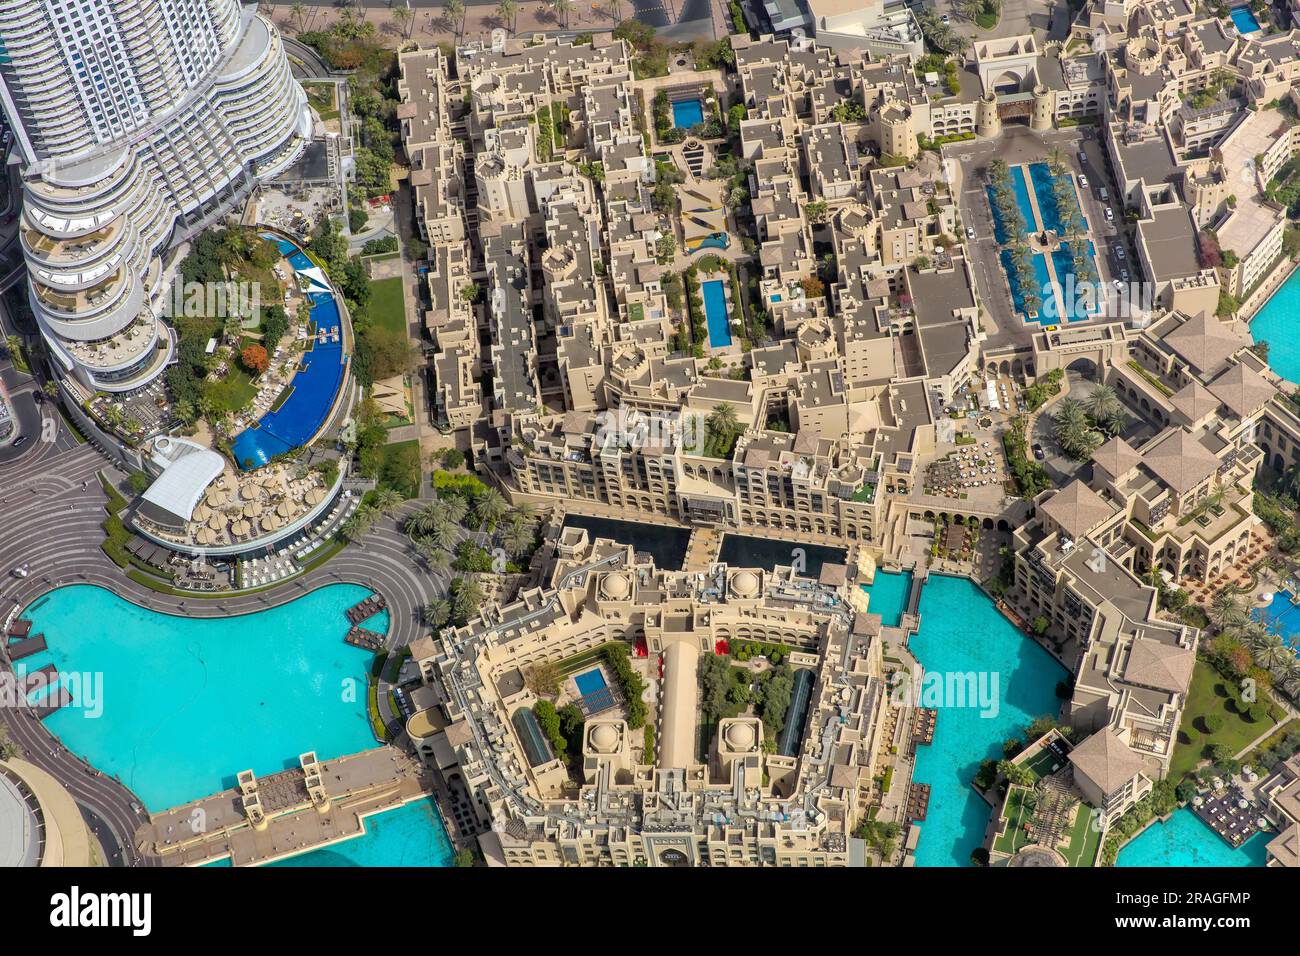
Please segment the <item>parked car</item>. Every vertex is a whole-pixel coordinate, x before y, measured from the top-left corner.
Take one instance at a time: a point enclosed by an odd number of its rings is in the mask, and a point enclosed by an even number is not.
[[[1033,443],[1032,449],[1035,459],[1040,461],[1045,459],[1045,453],[1040,443]]]
[[[1078,183],[1081,188],[1088,188],[1088,181],[1086,176],[1081,172],[1078,176]]]
[[[974,228],[971,226],[966,226],[966,237],[972,240],[976,238],[976,234]]]
[[[1116,245],[1114,248],[1115,258],[1120,261],[1124,261],[1126,256],[1125,251],[1122,245]]]
[[[1086,154],[1083,150],[1079,150],[1078,155],[1079,161],[1081,164],[1086,163],[1087,159]]]
[[[1130,281],[1130,272],[1126,269],[1121,269],[1121,279],[1126,283]]]
[[[1109,207],[1104,207],[1104,215],[1107,222],[1114,222],[1114,217],[1113,210]]]

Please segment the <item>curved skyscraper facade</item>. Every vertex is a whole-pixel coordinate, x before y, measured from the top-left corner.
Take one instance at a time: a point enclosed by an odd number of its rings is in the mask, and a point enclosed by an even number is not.
[[[207,225],[247,194],[258,180],[277,174],[296,159],[310,134],[311,118],[304,93],[292,75],[278,33],[266,19],[234,0],[0,0],[0,95],[24,162],[24,207],[21,234],[32,306],[57,364],[91,390],[122,392],[142,387],[162,372],[174,354],[174,336],[159,316],[168,293],[163,261],[169,249]]]

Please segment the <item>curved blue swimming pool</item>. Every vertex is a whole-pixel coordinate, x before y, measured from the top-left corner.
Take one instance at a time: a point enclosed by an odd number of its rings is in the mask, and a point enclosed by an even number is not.
[[[232,444],[232,454],[241,470],[251,470],[268,464],[273,457],[293,450],[307,443],[322,427],[335,401],[344,378],[347,362],[343,347],[342,321],[333,291],[313,291],[308,294],[313,333],[291,385],[291,391],[278,408],[265,414],[259,421],[236,436]],[[270,235],[264,235],[277,244],[296,273],[323,274],[293,242]],[[313,288],[320,286],[319,279],[313,279]]]
[[[358,584],[332,584],[290,603],[254,614],[215,619],[191,619],[150,611],[93,585],[61,587],[35,602],[24,614],[47,639],[48,650],[19,662],[29,672],[54,663],[74,702],[45,719],[45,725],[73,751],[132,789],[150,811],[159,811],[234,786],[237,773],[248,768],[262,775],[297,765],[298,754],[312,750],[323,760],[376,747],[366,710],[367,678],[373,655],[343,642],[349,625],[344,612],[371,592]],[[390,627],[386,611],[364,625],[382,634]]]

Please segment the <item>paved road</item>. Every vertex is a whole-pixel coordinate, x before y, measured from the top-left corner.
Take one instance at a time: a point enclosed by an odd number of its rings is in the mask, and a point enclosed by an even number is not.
[[[21,460],[0,467],[0,605],[0,620],[58,586],[81,582],[104,587],[135,603],[163,612],[194,617],[218,617],[253,612],[294,600],[312,589],[335,582],[357,583],[380,591],[387,597],[392,622],[387,641],[390,650],[407,644],[420,632],[421,608],[432,599],[445,596],[450,576],[430,573],[416,560],[400,527],[403,516],[420,504],[408,501],[396,514],[381,519],[366,537],[319,568],[268,592],[221,599],[183,598],[157,593],[130,580],[99,550],[105,498],[96,476],[109,463],[87,444],[59,451],[56,444],[37,443]],[[28,709],[0,714],[27,758],[65,783],[98,834],[113,864],[149,864],[131,844],[131,835],[144,819],[133,794],[119,782],[101,775],[67,750]],[[22,562],[30,563],[30,577],[16,580],[8,571]]]

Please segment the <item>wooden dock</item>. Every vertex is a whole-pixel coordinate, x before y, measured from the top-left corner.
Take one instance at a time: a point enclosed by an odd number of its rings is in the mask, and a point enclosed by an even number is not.
[[[916,822],[923,822],[926,818],[931,790],[929,784],[917,783],[912,783],[909,788],[906,810],[906,819]]]
[[[352,646],[375,652],[382,650],[384,646],[385,636],[358,626],[353,626],[345,636],[345,642]]]
[[[41,652],[47,649],[47,643],[42,633],[18,641],[8,646],[7,651],[11,661],[18,661]]]
[[[346,611],[347,618],[352,625],[356,625],[387,608],[387,603],[383,595],[377,592]]]

